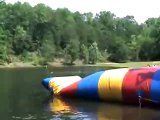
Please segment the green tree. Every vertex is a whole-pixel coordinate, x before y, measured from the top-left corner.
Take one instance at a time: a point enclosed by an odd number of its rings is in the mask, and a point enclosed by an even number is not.
[[[13,49],[17,55],[23,54],[24,51],[28,51],[30,49],[31,45],[32,45],[30,36],[27,35],[27,32],[22,28],[24,27],[18,26],[17,26],[15,30],[15,32],[13,44]]]
[[[152,25],[151,31],[150,35],[152,39],[154,42],[153,47],[152,45],[153,48],[153,50],[154,52],[152,56],[154,57],[152,59],[156,60],[160,60],[160,52],[159,48],[160,44],[160,18],[156,19],[155,19]]]
[[[109,60],[115,62],[126,62],[128,60],[128,56],[129,50],[127,44],[125,44],[125,43],[121,37],[114,37],[114,38],[111,45],[110,46],[108,51],[111,55],[110,54]]]
[[[153,25],[150,24],[150,21],[149,23],[143,24],[142,27],[143,28],[141,33],[139,34],[141,35],[143,39],[142,38],[141,42],[142,40],[141,47],[140,51],[139,56],[141,60],[146,61],[152,60],[155,54],[155,50],[154,52],[155,46],[155,42],[153,38],[151,38],[151,34],[150,36],[152,29]]]
[[[65,58],[66,56],[65,62],[69,63],[68,62],[70,63],[68,64],[73,64],[74,61],[78,58],[79,54],[79,41],[76,39],[71,39],[69,43],[69,45],[68,43],[65,49]]]
[[[80,55],[81,53],[81,58],[85,64],[88,64],[89,62],[89,52],[87,47],[83,44],[81,46],[81,50]]]
[[[3,63],[7,58],[7,42],[6,44],[7,37],[5,33],[1,27],[0,29],[0,64],[4,64]]]
[[[95,42],[92,44],[91,45],[89,48],[89,61],[91,64],[95,64],[97,61],[98,50],[98,46],[96,42]]]
[[[11,56],[17,57],[22,56],[26,59],[34,57],[38,60],[38,56],[46,59],[46,62],[53,60],[53,58],[59,57],[63,59],[67,58],[68,63],[73,63],[80,55],[80,59],[83,59],[85,63],[96,63],[99,59],[99,61],[103,61],[107,60],[118,62],[124,62],[130,60],[134,61],[147,60],[160,60],[160,52],[159,48],[160,42],[160,18],[150,18],[142,24],[139,25],[135,20],[133,16],[128,16],[121,18],[116,16],[109,11],[104,11],[97,13],[95,17],[91,12],[86,13],[72,12],[67,9],[68,8],[54,10],[44,4],[38,4],[33,7],[27,2],[21,3],[22,2],[17,2],[13,4],[7,3],[6,4],[4,0],[0,0],[0,44],[1,58],[5,61]],[[66,51],[66,57],[64,57],[63,51]],[[28,59],[31,61],[34,59]]]
[[[40,47],[40,52],[41,56],[46,60],[44,61],[53,61],[54,59],[55,54],[56,50],[55,52],[55,46],[53,41],[49,40],[45,40],[42,44],[41,49]]]
[[[130,51],[132,54],[131,58],[132,56],[131,60],[134,60],[139,61],[139,55],[141,47],[143,40],[143,36],[141,35],[137,35],[139,36],[132,35],[131,38],[131,42],[129,46],[130,46],[130,50],[132,51]]]

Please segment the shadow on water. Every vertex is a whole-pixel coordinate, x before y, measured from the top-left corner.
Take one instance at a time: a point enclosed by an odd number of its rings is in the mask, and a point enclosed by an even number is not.
[[[68,98],[60,98],[56,97],[52,98],[48,91],[42,86],[41,81],[45,78],[51,76],[79,75],[82,77],[89,74],[97,71],[107,69],[103,68],[87,67],[88,68],[80,67],[75,67],[53,68],[47,68],[28,68],[6,69],[0,69],[0,118],[3,120],[26,120],[24,119],[33,120],[31,119],[44,120],[65,119],[65,120],[70,119],[93,119],[104,120],[108,119],[125,120],[129,120],[127,119],[134,120],[139,119],[144,120],[142,119],[149,120],[149,119],[156,120],[160,120],[160,113],[158,109],[144,108],[140,109],[136,106],[132,106],[116,104],[112,104],[104,102],[99,102],[82,100],[78,99]],[[49,73],[53,72],[53,74]]]

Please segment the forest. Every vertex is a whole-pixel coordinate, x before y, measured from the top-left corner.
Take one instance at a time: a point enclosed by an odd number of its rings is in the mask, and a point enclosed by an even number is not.
[[[65,64],[74,64],[75,59],[81,60],[85,64],[94,64],[97,62],[105,62],[109,61],[114,62],[142,61],[153,61],[160,60],[160,18],[150,18],[143,23],[139,24],[137,22],[134,18],[134,16],[127,16],[122,18],[118,17],[113,13],[109,11],[102,11],[94,16],[91,12],[87,13],[72,12],[66,8],[60,8],[55,10],[44,4],[38,4],[32,7],[28,2],[23,3],[19,2],[12,4],[4,2],[6,1],[1,0],[0,5],[0,64],[2,65],[6,63],[19,62],[17,61],[26,62],[33,62],[36,66],[37,64],[44,65],[57,59],[63,59]]]

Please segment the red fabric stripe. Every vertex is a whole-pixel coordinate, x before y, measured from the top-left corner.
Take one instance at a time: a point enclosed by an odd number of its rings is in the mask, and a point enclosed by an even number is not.
[[[79,81],[78,81],[74,83],[69,86],[62,89],[60,93],[62,96],[76,96],[76,93]]]
[[[149,93],[152,79],[154,74],[157,69],[156,67],[147,67],[143,68],[135,69],[130,69],[125,76],[123,82],[122,87],[122,91],[123,101],[129,103],[138,103],[139,100],[138,95],[139,91],[142,91],[143,92],[143,96],[141,97],[148,98],[149,98]]]

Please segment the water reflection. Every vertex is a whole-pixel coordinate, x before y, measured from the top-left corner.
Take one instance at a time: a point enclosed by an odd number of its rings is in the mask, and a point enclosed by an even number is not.
[[[134,120],[159,120],[160,118],[160,114],[159,110],[152,109],[148,108],[140,108],[136,106],[130,106],[119,104],[109,104],[105,102],[101,102],[91,101],[81,100],[68,98],[56,97],[55,97],[49,101],[49,105],[48,110],[53,112],[53,113],[57,115],[52,116],[58,118],[63,118],[63,117],[71,119],[83,119],[108,120],[129,120],[127,119]]]
[[[54,98],[49,101],[49,103],[48,110],[53,112],[53,118],[59,118],[63,119],[61,118],[70,119],[82,119],[80,120],[88,118],[87,119],[97,120],[95,118],[95,114],[88,111],[89,112],[81,110],[84,108],[76,108],[79,107],[75,105],[70,103],[72,101],[69,101],[63,98],[57,97]],[[73,100],[72,102],[77,102]]]

